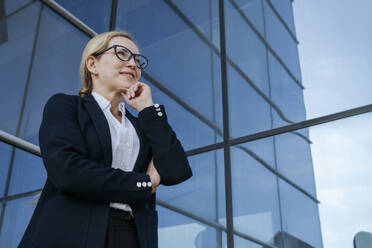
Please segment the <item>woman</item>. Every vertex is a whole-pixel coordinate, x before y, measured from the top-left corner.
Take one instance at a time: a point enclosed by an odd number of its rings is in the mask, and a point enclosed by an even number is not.
[[[76,248],[157,247],[157,213],[155,209],[155,193],[159,184],[172,185],[182,182],[191,177],[192,173],[183,148],[172,129],[168,124],[164,106],[153,103],[150,86],[138,81],[148,60],[138,52],[138,48],[128,33],[118,32],[107,32],[96,36],[90,40],[84,50],[81,62],[80,71],[83,86],[78,95],[54,94],[45,105],[39,133],[39,140],[42,157],[48,176],[39,200],[19,247],[64,248]],[[138,118],[131,115],[125,108],[125,103],[138,111]]]

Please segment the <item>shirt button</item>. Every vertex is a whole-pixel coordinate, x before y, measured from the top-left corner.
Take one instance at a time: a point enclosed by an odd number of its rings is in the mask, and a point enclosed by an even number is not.
[[[138,188],[139,188],[143,185],[139,182],[136,183],[138,184],[136,184]]]
[[[156,113],[159,115],[157,116],[161,116],[160,117],[164,114],[161,112]]]

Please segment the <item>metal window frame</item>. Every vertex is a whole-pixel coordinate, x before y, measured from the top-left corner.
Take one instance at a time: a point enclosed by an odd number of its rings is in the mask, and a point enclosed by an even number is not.
[[[16,136],[19,136],[26,102],[28,90],[31,74],[36,47],[40,24],[43,7],[40,3],[40,7],[36,27],[34,38],[30,62],[30,66],[29,66],[26,80],[25,87],[23,94],[23,98],[16,131]],[[8,195],[10,185],[10,181],[14,163],[15,153],[15,146],[12,147],[10,162],[9,161],[8,174],[6,180],[4,193],[4,197],[7,197]],[[0,230],[1,232],[6,206],[6,202],[2,202],[2,208],[0,214]],[[27,143],[18,138],[16,141],[20,143],[23,148],[29,147]],[[9,139],[14,140],[14,138],[5,133],[0,130],[2,137]],[[31,147],[36,150],[35,146]]]
[[[224,7],[224,0],[219,0],[219,10],[221,53],[220,55],[223,104],[223,142],[210,145],[191,150],[187,152],[189,156],[205,152],[224,148],[226,196],[226,207],[227,227],[221,225],[202,218],[158,200],[157,204],[206,224],[221,230],[227,232],[227,240],[229,247],[233,247],[234,239],[234,235],[241,237],[259,244],[274,248],[275,246],[268,244],[233,229],[231,166],[230,149],[231,146],[239,146],[239,144],[294,131],[362,114],[372,112],[372,104],[359,107],[303,121],[249,135],[231,139],[229,135],[228,104],[227,83],[227,63],[229,59],[226,54],[225,26],[224,21],[225,12]],[[92,37],[97,34],[90,28],[53,0],[39,0],[87,35]],[[40,149],[35,145],[14,136],[8,134],[0,130],[0,140],[6,143],[36,155],[40,157]],[[185,103],[178,97],[164,87],[147,73],[143,76],[148,80],[155,83],[155,85],[187,110],[216,130],[216,126]],[[32,195],[40,191],[40,189],[11,196],[5,196],[0,198],[0,202],[5,205],[9,201]],[[112,7],[110,23],[110,29],[114,29],[116,24],[117,0],[112,0]],[[35,36],[33,52],[36,45],[36,39],[38,31],[41,14],[40,10],[37,29]],[[265,166],[281,179],[280,174],[267,165]],[[3,218],[5,208],[3,207],[1,212],[0,221],[0,229]],[[7,16],[13,15],[34,2],[34,1]],[[275,56],[275,51],[271,51],[269,46],[263,41],[269,51]],[[22,115],[21,114],[17,130],[18,136]],[[29,67],[29,73],[27,81],[28,86],[29,77],[32,65]],[[163,0],[167,3],[174,4],[169,0]],[[9,182],[10,174],[8,174],[7,185]],[[304,193],[302,187],[297,189]],[[27,90],[25,90],[24,105]],[[317,202],[317,199],[308,196]],[[191,28],[197,33],[197,29]],[[286,68],[284,62],[282,67]],[[282,176],[284,181],[286,181],[284,176]],[[201,37],[202,40],[206,40]]]

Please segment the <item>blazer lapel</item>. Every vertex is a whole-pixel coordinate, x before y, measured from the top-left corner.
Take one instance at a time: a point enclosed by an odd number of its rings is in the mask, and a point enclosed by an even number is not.
[[[106,118],[103,112],[100,108],[98,104],[95,100],[91,94],[86,95],[82,100],[89,114],[96,129],[104,155],[104,157],[105,165],[110,166],[111,166],[112,162],[112,151],[111,136],[108,123],[107,122]]]
[[[145,137],[141,128],[138,122],[138,119],[133,116],[128,110],[126,107],[126,109],[125,116],[129,119],[135,128],[138,136],[139,138],[140,147],[137,159],[135,163],[133,171],[135,171],[139,172],[144,171],[147,167],[147,165],[145,163],[146,158],[145,154],[145,150],[146,142]]]

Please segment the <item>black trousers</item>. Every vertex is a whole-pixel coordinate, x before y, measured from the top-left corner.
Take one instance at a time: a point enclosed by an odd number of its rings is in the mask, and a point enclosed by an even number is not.
[[[110,208],[109,221],[106,236],[105,244],[105,248],[139,248],[139,243],[138,239],[137,232],[134,220],[130,213],[125,211],[112,208]]]

